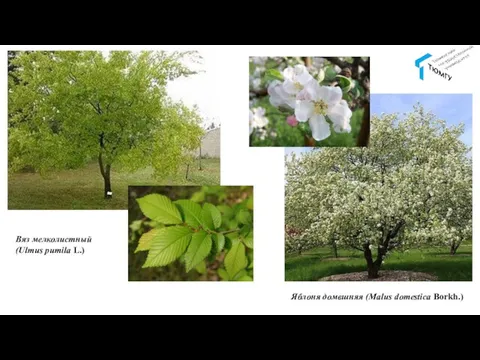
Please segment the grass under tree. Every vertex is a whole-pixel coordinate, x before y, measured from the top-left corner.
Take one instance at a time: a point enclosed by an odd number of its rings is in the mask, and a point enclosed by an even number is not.
[[[402,253],[392,253],[387,259],[382,267],[382,271],[397,270],[426,273],[438,277],[438,281],[472,281],[472,245],[465,245],[460,248],[455,256],[450,255],[447,247],[436,247],[412,250]],[[286,259],[286,281],[316,281],[333,275],[346,274],[365,271],[365,260],[362,254],[357,251],[339,249],[338,254],[338,260],[334,257],[332,249],[327,247],[322,247],[307,251],[302,254],[287,254]]]
[[[160,181],[155,180],[153,168],[147,168],[133,173],[119,172],[112,168],[112,188],[114,195],[112,199],[105,199],[100,195],[104,180],[98,173],[98,164],[93,163],[85,168],[55,172],[43,177],[35,173],[15,173],[9,174],[8,200],[8,206],[10,210],[17,210],[26,209],[39,210],[50,209],[55,210],[88,209],[96,210],[111,209],[124,210],[128,208],[128,185],[218,185],[220,181],[220,159],[204,159],[202,163],[202,171],[198,171],[198,164],[190,166],[189,179],[186,179],[186,166],[181,167],[177,174]]]

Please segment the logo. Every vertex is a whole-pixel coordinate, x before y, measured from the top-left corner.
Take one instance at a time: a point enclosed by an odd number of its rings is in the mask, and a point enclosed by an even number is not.
[[[415,61],[415,65],[418,69],[419,68],[420,75],[420,79],[423,80],[424,80],[424,68],[425,67],[421,66],[422,61],[423,62],[431,57],[432,57],[432,55],[428,53],[423,56]]]
[[[428,53],[416,60],[415,61],[415,65],[419,70],[419,74],[420,80],[424,81],[424,73],[425,67],[421,64],[425,61],[432,57],[432,55]],[[428,67],[430,71],[443,78],[449,81],[452,79],[452,76],[447,73],[439,68],[437,68],[431,64],[429,63],[428,62]],[[432,62],[435,63],[435,60]]]

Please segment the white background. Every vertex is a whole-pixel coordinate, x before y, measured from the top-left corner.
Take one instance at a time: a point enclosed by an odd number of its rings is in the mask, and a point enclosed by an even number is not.
[[[0,313],[15,314],[331,314],[432,314],[479,313],[480,288],[479,283],[284,283],[284,188],[284,151],[279,148],[248,148],[248,56],[371,56],[371,93],[474,93],[473,125],[475,150],[476,145],[477,121],[479,81],[477,72],[470,70],[476,60],[476,48],[470,52],[471,58],[447,71],[454,76],[449,83],[425,69],[426,81],[419,81],[418,69],[414,65],[414,60],[428,52],[436,57],[462,45],[422,46],[417,45],[397,46],[310,45],[300,46],[263,45],[259,46],[131,46],[89,46],[88,49],[177,49],[198,49],[208,56],[211,83],[209,95],[217,106],[216,113],[222,123],[222,185],[255,185],[255,283],[129,283],[127,265],[127,211],[7,211],[7,49],[50,49],[54,46],[27,46],[11,45],[2,47],[0,62],[0,112],[3,122],[1,128],[1,164],[0,203],[2,236],[0,242]],[[371,292],[394,294],[426,294],[455,292],[464,294],[465,302],[323,302],[291,301],[292,293],[315,294],[365,294]],[[86,255],[77,257],[65,256],[15,256],[17,235],[33,237],[93,236],[93,243],[86,247]],[[474,253],[474,280],[480,268]],[[478,180],[478,167],[474,165],[474,181]],[[478,205],[478,192],[474,190],[474,202]],[[479,222],[475,219],[474,235]],[[69,50],[85,48],[68,46]]]

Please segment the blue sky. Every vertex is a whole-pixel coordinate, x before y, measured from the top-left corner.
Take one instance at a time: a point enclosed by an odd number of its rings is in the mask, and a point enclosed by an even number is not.
[[[465,133],[461,138],[463,142],[469,146],[472,145],[472,94],[376,94],[378,95],[371,94],[371,113],[378,115],[382,113],[398,113],[402,114],[413,110],[413,106],[418,102],[422,104],[427,111],[431,111],[439,118],[446,121],[450,125],[457,125],[461,123],[465,124]]]
[[[382,113],[398,113],[402,114],[412,111],[414,104],[421,103],[427,111],[431,111],[439,118],[446,121],[450,125],[457,125],[461,123],[465,124],[465,132],[461,139],[467,146],[472,146],[472,94],[371,94],[371,113],[378,115]],[[286,153],[289,154],[294,152],[298,154],[312,150],[309,148],[286,148]]]

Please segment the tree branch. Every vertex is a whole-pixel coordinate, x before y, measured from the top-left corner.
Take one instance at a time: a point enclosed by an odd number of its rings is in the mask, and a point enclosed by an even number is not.
[[[369,61],[364,61],[362,58],[358,57],[359,61],[358,59],[358,64],[361,66],[366,70],[368,70],[369,65]]]
[[[364,252],[364,249],[363,249],[352,244],[347,245],[354,249],[359,251]]]
[[[390,239],[392,239],[396,237],[402,228],[406,223],[405,220],[402,219],[389,234],[388,237]]]
[[[267,89],[263,89],[257,90],[250,89],[250,96],[253,97],[264,97],[268,95],[268,91]]]
[[[89,101],[89,103],[97,113],[98,115],[102,115],[102,112],[99,104],[97,101],[97,107],[93,102]]]

